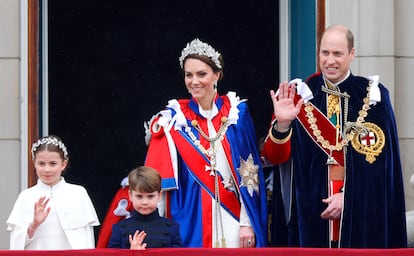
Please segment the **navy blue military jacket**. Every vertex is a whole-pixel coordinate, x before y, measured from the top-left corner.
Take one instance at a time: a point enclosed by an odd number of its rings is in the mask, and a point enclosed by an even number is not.
[[[152,213],[148,215],[143,215],[134,210],[132,213],[130,218],[123,220],[113,225],[111,235],[108,246],[110,248],[130,248],[129,235],[133,235],[137,230],[146,232],[147,234],[143,242],[143,243],[147,243],[147,248],[179,247],[182,245],[181,238],[179,231],[179,224],[169,219],[159,216],[158,210],[156,210]]]

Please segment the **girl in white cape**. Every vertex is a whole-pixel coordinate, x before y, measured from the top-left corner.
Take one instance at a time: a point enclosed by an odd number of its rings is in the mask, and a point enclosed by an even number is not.
[[[19,195],[15,203],[12,211],[7,221],[7,230],[10,231],[10,250],[58,250],[95,248],[94,233],[94,226],[100,225],[95,209],[85,188],[79,185],[67,183],[61,175],[67,166],[69,158],[67,150],[61,139],[56,136],[51,135],[42,138],[33,144],[32,149],[32,155],[34,164],[38,178],[37,184],[29,188],[22,191]]]

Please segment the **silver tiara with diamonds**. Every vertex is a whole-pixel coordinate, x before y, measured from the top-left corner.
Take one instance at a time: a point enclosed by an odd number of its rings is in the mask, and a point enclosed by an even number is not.
[[[206,56],[210,58],[215,64],[217,68],[222,68],[221,64],[219,59],[220,53],[216,51],[213,47],[208,44],[203,42],[197,38],[195,39],[189,43],[187,43],[187,45],[182,51],[181,55],[179,59],[181,68],[183,68],[183,63],[185,58],[190,54],[194,54]]]
[[[68,154],[67,149],[63,142],[54,137],[46,137],[39,139],[37,142],[33,143],[31,151],[33,160],[35,157],[35,153],[40,146],[45,144],[48,145],[50,144],[56,146],[63,152],[64,158],[65,159],[69,158],[68,157]]]

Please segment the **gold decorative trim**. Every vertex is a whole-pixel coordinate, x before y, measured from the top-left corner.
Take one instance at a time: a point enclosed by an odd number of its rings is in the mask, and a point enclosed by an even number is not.
[[[316,141],[324,148],[330,150],[331,152],[335,150],[338,151],[342,150],[344,146],[347,146],[349,142],[353,139],[358,132],[354,129],[349,129],[348,133],[345,133],[341,141],[336,140],[335,144],[330,144],[329,140],[328,140],[322,135],[322,131],[319,128],[317,124],[317,119],[313,113],[314,108],[310,102],[304,104],[305,107],[306,117],[313,135],[316,137]],[[358,111],[359,115],[355,123],[350,122],[345,124],[347,126],[351,126],[348,128],[359,128],[364,121],[366,116],[368,115],[368,111],[370,108],[369,103],[370,91],[370,87],[371,81],[367,89],[367,94],[363,101],[362,109]],[[348,101],[345,101],[345,105],[344,110],[345,108],[346,113],[348,110]],[[348,130],[346,126],[344,130]],[[344,115],[347,116],[347,112],[346,114]]]
[[[292,133],[292,129],[290,128],[289,134],[284,138],[283,139],[279,139],[273,136],[272,131],[270,131],[274,128],[271,128],[269,132],[269,136],[272,141],[277,144],[283,144],[287,142],[291,137]]]
[[[362,125],[367,128],[367,133],[360,134],[354,137],[351,142],[352,146],[357,152],[366,156],[366,161],[372,164],[376,161],[376,157],[382,153],[382,150],[385,145],[385,137],[384,133],[380,127],[373,123],[366,122]],[[366,141],[365,143],[362,141]]]

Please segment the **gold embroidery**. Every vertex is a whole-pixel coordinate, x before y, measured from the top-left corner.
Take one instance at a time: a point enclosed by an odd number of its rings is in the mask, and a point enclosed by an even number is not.
[[[340,112],[339,105],[339,97],[335,95],[329,95],[328,98],[327,116],[329,118],[330,118],[335,114],[339,113]]]
[[[285,138],[281,139],[275,138],[272,134],[271,130],[269,132],[269,136],[272,141],[277,144],[283,144],[287,142],[290,138],[292,134],[292,129],[290,129],[289,133]],[[272,129],[274,128],[270,128]]]
[[[382,150],[385,145],[385,137],[384,133],[380,127],[373,123],[366,122],[362,125],[367,128],[367,132],[359,134],[359,136],[355,136],[352,140],[351,143],[353,147],[357,152],[366,155],[366,161],[372,164],[376,159],[377,156],[382,153]]]

